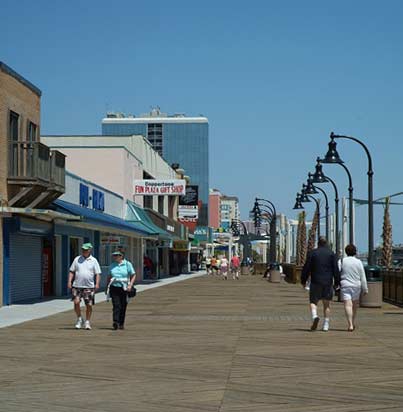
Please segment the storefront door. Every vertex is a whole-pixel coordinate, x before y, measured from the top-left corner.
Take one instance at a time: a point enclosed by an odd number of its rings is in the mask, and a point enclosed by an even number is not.
[[[52,243],[48,239],[44,239],[43,243],[42,254],[42,286],[43,296],[50,296],[54,295],[53,268],[53,250]]]

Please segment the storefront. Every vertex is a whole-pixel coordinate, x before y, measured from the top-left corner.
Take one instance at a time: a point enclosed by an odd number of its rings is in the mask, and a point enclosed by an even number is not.
[[[55,201],[58,211],[64,211],[80,217],[81,221],[68,224],[58,224],[55,228],[55,235],[60,238],[56,251],[60,256],[57,267],[57,272],[60,273],[61,285],[58,291],[62,295],[66,294],[67,275],[69,266],[74,258],[80,252],[82,243],[87,242],[93,243],[94,247],[93,254],[99,261],[103,274],[101,283],[101,287],[105,286],[108,273],[108,268],[111,263],[111,255],[114,250],[118,249],[124,251],[126,258],[130,260],[134,265],[138,276],[138,281],[142,279],[143,264],[144,242],[148,240],[152,240],[156,239],[152,232],[143,226],[102,212],[83,207],[59,200]],[[70,253],[65,253],[67,249]]]
[[[54,219],[62,220],[74,217],[67,214],[57,213],[50,210],[44,210],[17,208],[10,208],[10,216],[3,219],[3,303],[6,305],[20,303],[26,301],[34,301],[54,294],[55,285],[54,262],[55,249],[54,238]]]
[[[158,225],[144,209],[134,203],[128,200],[126,220],[141,225],[156,237],[155,239],[149,239],[145,241],[143,262],[144,266],[144,279],[148,280],[159,279],[170,275],[169,260],[169,251],[172,245],[174,235],[165,230],[165,220],[160,220]]]

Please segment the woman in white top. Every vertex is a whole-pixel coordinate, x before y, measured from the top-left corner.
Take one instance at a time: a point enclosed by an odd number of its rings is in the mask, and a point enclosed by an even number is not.
[[[345,311],[348,324],[348,331],[351,332],[355,330],[355,322],[361,293],[366,294],[368,293],[368,289],[364,267],[361,261],[355,257],[357,253],[356,247],[352,244],[346,246],[345,250],[347,257],[341,260],[341,293],[344,304]]]
[[[225,255],[221,258],[221,266],[220,264],[221,273],[226,281],[228,274],[228,260]]]

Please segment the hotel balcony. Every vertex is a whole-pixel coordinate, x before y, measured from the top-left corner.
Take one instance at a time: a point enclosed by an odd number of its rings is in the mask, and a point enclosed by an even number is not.
[[[8,187],[8,207],[44,208],[54,200],[63,194],[65,190],[65,155],[58,151],[52,150],[47,146],[39,142],[21,141],[10,141],[9,146]]]

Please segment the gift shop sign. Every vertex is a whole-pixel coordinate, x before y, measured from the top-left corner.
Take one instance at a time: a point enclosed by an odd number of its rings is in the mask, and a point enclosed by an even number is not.
[[[145,196],[160,195],[165,195],[174,196],[180,195],[182,196],[186,194],[186,181],[177,179],[159,180],[150,179],[146,180],[134,180],[135,195]]]

